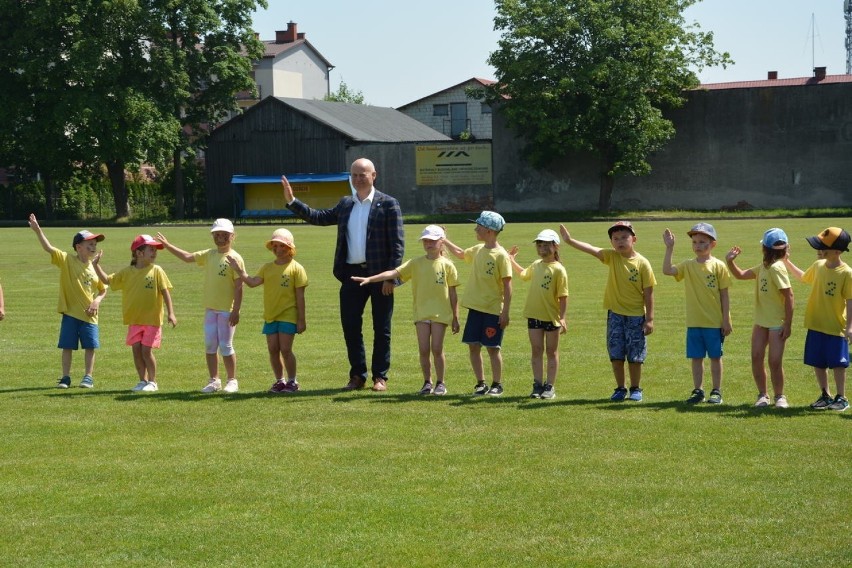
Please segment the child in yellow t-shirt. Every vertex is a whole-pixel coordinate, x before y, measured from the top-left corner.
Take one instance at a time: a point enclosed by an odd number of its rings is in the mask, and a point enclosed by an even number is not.
[[[755,306],[751,348],[752,372],[758,391],[755,407],[767,407],[770,402],[767,389],[767,377],[764,361],[768,349],[770,376],[774,394],[774,405],[779,408],[787,408],[789,404],[784,393],[784,382],[783,357],[786,341],[790,337],[794,305],[794,297],[784,259],[788,252],[788,241],[786,233],[778,228],[771,228],[764,233],[762,240],[763,263],[747,270],[740,269],[734,261],[742,251],[738,246],[733,247],[726,256],[726,263],[732,275],[739,280],[755,279]]]
[[[84,350],[84,375],[79,386],[85,388],[94,388],[93,372],[96,349],[100,347],[99,338],[98,315],[99,306],[106,293],[106,288],[97,275],[91,262],[97,253],[97,243],[104,240],[104,234],[94,234],[87,230],[83,230],[75,234],[72,241],[74,254],[69,254],[52,246],[42,230],[34,214],[30,214],[28,221],[29,225],[36,234],[42,247],[51,257],[51,262],[60,269],[58,311],[62,316],[58,346],[62,351],[61,359],[62,375],[57,384],[57,388],[68,389],[71,384],[70,373],[73,353],[81,346]]]
[[[846,369],[849,364],[849,343],[852,339],[852,269],[840,259],[842,252],[847,252],[851,240],[848,232],[839,227],[829,227],[816,236],[808,237],[807,241],[815,249],[822,252],[823,258],[819,259],[803,272],[789,258],[785,259],[788,270],[799,280],[812,286],[806,307],[804,324],[807,329],[804,358],[804,363],[813,368],[821,393],[818,399],[810,407],[819,410],[827,409],[845,411],[849,405],[845,392]],[[833,372],[837,395],[832,399],[829,388],[827,371],[830,367]]]
[[[412,281],[414,309],[414,321],[418,341],[419,357],[424,383],[418,394],[444,396],[447,392],[445,381],[445,358],[443,347],[446,330],[449,325],[454,335],[460,331],[457,296],[458,276],[455,264],[444,256],[445,231],[441,226],[429,225],[421,233],[420,240],[426,254],[405,262],[397,268],[367,277],[351,276],[353,280],[363,285],[379,282],[399,279],[403,282]],[[434,365],[435,381],[433,385],[431,355]]]
[[[686,308],[686,355],[691,361],[694,388],[686,403],[695,404],[706,400],[703,386],[704,374],[704,358],[709,356],[712,382],[712,389],[707,402],[713,404],[723,403],[721,388],[723,368],[722,361],[724,339],[732,332],[728,290],[731,285],[731,276],[724,262],[712,256],[718,238],[713,226],[707,223],[697,223],[686,233],[691,239],[695,258],[673,265],[672,260],[675,238],[668,228],[664,231],[663,238],[666,248],[663,264],[663,274],[674,276],[677,282],[685,280]]]
[[[554,384],[559,370],[559,336],[567,332],[566,317],[568,293],[567,272],[559,260],[559,238],[556,232],[546,228],[538,234],[534,241],[539,258],[525,269],[515,260],[519,249],[516,245],[509,252],[511,263],[521,280],[531,282],[524,309],[524,315],[527,319],[529,340],[531,347],[531,364],[533,376],[533,388],[530,398],[555,399]],[[547,362],[545,383],[544,361],[542,356],[546,353]]]
[[[305,289],[308,284],[308,278],[304,267],[294,259],[296,249],[293,235],[289,230],[282,228],[274,231],[271,238],[266,243],[266,248],[275,255],[275,260],[264,264],[253,277],[249,277],[245,270],[234,257],[227,258],[229,265],[246,285],[252,288],[260,285],[264,285],[264,323],[262,332],[266,337],[271,366],[275,380],[268,392],[276,394],[296,393],[300,387],[297,376],[297,361],[293,349],[295,335],[303,333],[306,329]]]
[[[205,310],[204,326],[206,361],[209,374],[209,381],[201,390],[205,393],[212,393],[222,390],[228,393],[237,392],[239,388],[236,376],[236,355],[233,345],[235,330],[240,318],[240,312],[243,296],[242,282],[237,273],[228,263],[228,258],[233,257],[244,270],[244,263],[242,257],[232,249],[235,234],[232,222],[227,219],[216,219],[210,231],[216,247],[190,253],[171,244],[162,233],[157,233],[156,238],[169,251],[184,262],[196,264],[204,269],[203,299]],[[221,354],[227,375],[227,381],[223,390],[219,375],[218,354]]]
[[[602,249],[573,238],[563,224],[559,226],[563,240],[573,247],[597,258],[608,267],[609,272],[604,295],[604,307],[607,311],[607,348],[617,387],[609,399],[619,403],[627,399],[638,402],[644,400],[641,385],[642,366],[647,355],[647,338],[654,330],[654,303],[653,288],[657,283],[651,266],[647,259],[635,250],[636,235],[631,223],[627,221],[618,221],[608,228],[608,234],[612,248]],[[627,363],[630,381],[630,390],[626,389],[625,359]]]
[[[509,313],[512,294],[512,269],[508,253],[496,240],[505,225],[504,217],[493,211],[483,211],[475,222],[476,239],[482,243],[466,249],[462,249],[448,240],[444,241],[448,251],[472,266],[471,274],[461,304],[469,310],[462,341],[468,345],[472,369],[477,382],[473,394],[477,396],[482,395],[499,396],[503,393],[501,348],[504,329],[509,325]],[[486,346],[491,365],[492,383],[489,388],[484,379],[481,347]]]
[[[163,308],[165,307],[169,323],[175,328],[177,322],[169,289],[173,287],[163,269],[154,263],[158,250],[164,248],[162,244],[149,235],[143,234],[135,237],[130,247],[132,257],[130,265],[115,273],[108,275],[100,265],[100,253],[93,262],[94,267],[102,281],[114,289],[122,291],[123,320],[128,326],[126,345],[131,346],[135,365],[140,381],[130,390],[140,392],[158,392],[157,371],[157,363],[152,350],[160,347],[162,336]]]

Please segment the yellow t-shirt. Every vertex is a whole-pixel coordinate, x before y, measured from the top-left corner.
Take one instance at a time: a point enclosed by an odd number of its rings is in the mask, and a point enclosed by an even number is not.
[[[695,258],[684,261],[675,266],[677,273],[675,277],[676,281],[685,280],[686,312],[686,327],[711,328],[722,328],[722,313],[720,291],[729,288],[731,284],[731,275],[725,263],[718,258],[710,257],[705,263],[698,262]]]
[[[233,250],[227,253],[220,253],[215,248],[192,253],[196,264],[205,268],[205,274],[203,292],[203,303],[205,308],[221,311],[232,311],[236,284],[240,273],[235,271],[227,264],[226,255],[236,259],[240,267],[244,270],[244,262],[241,256]]]
[[[788,272],[783,260],[778,260],[767,268],[762,263],[750,269],[756,276],[755,289],[755,301],[754,324],[766,328],[777,328],[784,325],[785,307],[784,297],[781,293],[782,290],[791,288]]]
[[[601,262],[610,268],[604,295],[604,308],[616,314],[627,316],[645,316],[644,290],[656,285],[655,277],[651,266],[647,259],[638,253],[631,258],[625,258],[614,249],[603,249]]]
[[[557,326],[559,325],[559,298],[568,296],[567,272],[562,264],[558,261],[546,263],[539,258],[520,273],[520,280],[531,282],[523,313],[524,317],[549,322]]]
[[[833,269],[826,267],[825,259],[817,261],[806,270],[802,277],[802,281],[812,285],[805,312],[805,327],[828,335],[843,336],[846,325],[846,300],[852,299],[852,269],[845,262]]]
[[[503,310],[503,278],[512,278],[511,265],[507,251],[499,245],[491,249],[485,248],[485,244],[479,244],[464,250],[464,262],[473,265],[462,302],[463,307],[498,316]]]
[[[162,290],[171,289],[172,285],[164,271],[160,266],[152,264],[142,269],[132,266],[128,266],[114,274],[110,275],[110,287],[115,290],[122,290],[123,323],[129,325],[162,326],[164,311],[164,300]]]
[[[265,263],[257,272],[256,276],[263,278],[264,298],[264,309],[263,313],[264,321],[268,323],[277,321],[297,324],[298,314],[296,303],[296,289],[305,287],[309,284],[305,268],[294,259],[284,265],[279,265],[274,262]]]
[[[457,270],[453,262],[442,256],[434,260],[422,256],[417,258],[406,261],[397,269],[403,282],[412,281],[413,290],[414,322],[427,320],[448,325],[452,323],[453,313],[449,298],[449,288],[458,286],[458,275]]]
[[[99,279],[90,261],[86,263],[81,262],[77,254],[69,254],[54,247],[51,252],[51,263],[57,266],[60,270],[60,278],[59,295],[57,311],[82,321],[94,324],[98,323],[97,312],[93,315],[86,314],[86,310],[97,295],[105,289],[104,285]]]

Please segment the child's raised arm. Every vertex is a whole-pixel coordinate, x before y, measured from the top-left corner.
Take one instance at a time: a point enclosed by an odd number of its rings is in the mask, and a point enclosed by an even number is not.
[[[785,264],[790,274],[792,274],[797,280],[801,282],[804,271],[802,270],[794,264],[792,262],[789,257],[789,247],[788,252],[784,259]]]
[[[398,279],[401,275],[397,269],[393,269],[368,277],[364,277],[352,276],[351,279],[356,282],[357,282],[362,286],[372,283],[394,280]]]
[[[99,250],[92,259],[92,265],[100,280],[106,285],[110,285],[110,280],[109,276],[99,264],[101,257],[102,259],[103,251]]]
[[[158,232],[155,236],[156,240],[163,244],[166,249],[184,262],[191,263],[195,261],[193,254],[183,250],[170,243],[162,233]]]
[[[450,241],[445,237],[443,241],[445,248],[452,254],[456,257],[463,260],[464,258],[464,249],[463,249]]]
[[[227,255],[226,260],[229,265],[237,274],[240,280],[251,288],[253,288],[263,284],[264,280],[262,277],[258,276],[250,277],[244,269],[234,257]]]
[[[517,274],[521,274],[524,269],[516,260],[516,256],[519,251],[519,247],[515,244],[508,252],[509,258],[511,263],[514,270]]]
[[[52,254],[53,248],[50,243],[44,234],[34,214],[30,214],[28,219],[28,223],[31,228],[36,233],[40,243],[45,251]]]
[[[560,223],[560,232],[564,241],[573,247],[581,251],[596,257],[601,261],[603,258],[602,249],[587,243],[573,239],[565,226]]]
[[[673,251],[675,243],[675,239],[674,235],[669,228],[665,228],[663,235],[663,239],[666,249],[663,262],[663,273],[672,276],[677,276],[677,269],[672,264]]]
[[[756,274],[751,269],[743,270],[736,265],[735,260],[740,253],[741,255],[741,249],[735,245],[725,256],[726,263],[731,273],[736,279],[743,280],[756,279]]]

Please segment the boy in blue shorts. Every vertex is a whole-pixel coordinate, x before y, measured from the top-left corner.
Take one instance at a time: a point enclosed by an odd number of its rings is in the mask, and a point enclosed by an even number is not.
[[[640,386],[642,366],[647,354],[647,336],[653,332],[654,312],[653,288],[656,284],[654,273],[647,259],[634,250],[636,237],[632,224],[626,221],[618,221],[608,228],[608,233],[612,248],[602,249],[587,243],[573,239],[564,225],[560,225],[560,231],[564,241],[573,247],[595,257],[608,266],[609,272],[604,295],[604,306],[607,310],[607,347],[616,383],[616,389],[610,397],[611,401],[620,402],[626,400],[643,401],[643,392]],[[626,389],[625,359],[627,363],[630,381],[630,390]]]
[[[483,242],[467,249],[462,249],[445,238],[444,245],[455,256],[473,265],[467,287],[460,304],[469,310],[462,341],[468,345],[471,365],[477,382],[473,394],[480,395],[500,396],[503,392],[501,347],[504,329],[509,325],[509,312],[512,294],[512,268],[508,252],[497,241],[498,235],[506,225],[502,216],[492,211],[483,211],[476,220],[475,232],[478,241]],[[491,365],[492,383],[489,388],[484,379],[481,347],[486,346]]]
[[[713,404],[722,404],[721,386],[723,369],[722,360],[724,338],[732,332],[728,289],[732,281],[730,273],[725,262],[711,255],[717,241],[717,235],[713,226],[707,223],[697,223],[687,233],[691,240],[695,257],[672,266],[672,259],[675,237],[668,228],[664,230],[663,238],[666,248],[663,265],[664,274],[674,276],[677,281],[685,280],[686,306],[686,355],[691,361],[694,388],[686,403],[693,404],[702,402],[706,399],[703,387],[704,373],[704,358],[709,356],[713,389],[707,402]]]
[[[838,227],[829,227],[818,235],[806,238],[808,242],[815,250],[823,252],[823,257],[816,261],[804,273],[787,258],[785,262],[789,271],[799,280],[812,286],[806,307],[804,324],[807,329],[804,358],[804,363],[813,368],[821,393],[818,399],[810,405],[812,409],[845,411],[849,405],[845,392],[846,369],[849,364],[849,343],[852,339],[852,269],[839,258],[843,251],[847,253],[851,238],[848,232]],[[836,397],[831,397],[828,382],[828,369],[832,369],[836,388]]]
[[[57,384],[57,388],[68,389],[71,384],[70,376],[73,351],[82,346],[84,350],[84,374],[79,387],[90,388],[94,387],[93,374],[95,351],[99,346],[98,309],[107,289],[97,276],[91,261],[97,254],[97,242],[104,240],[104,235],[83,230],[75,234],[71,243],[76,254],[69,254],[52,246],[44,234],[34,214],[30,214],[28,221],[29,225],[37,235],[39,241],[45,251],[51,255],[51,262],[60,269],[60,278],[59,301],[57,311],[63,314],[61,324],[58,346],[62,351],[62,375]]]

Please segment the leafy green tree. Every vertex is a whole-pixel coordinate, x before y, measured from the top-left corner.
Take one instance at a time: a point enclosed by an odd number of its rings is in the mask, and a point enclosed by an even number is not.
[[[684,91],[699,84],[695,72],[705,67],[732,63],[728,54],[715,51],[712,33],[701,32],[697,23],[687,25],[681,12],[700,0],[496,0],[495,30],[503,31],[496,50],[490,54],[488,61],[496,70],[496,84],[485,89],[485,100],[499,105],[510,126],[526,138],[525,155],[534,165],[544,166],[566,155],[566,149],[592,152],[600,158],[601,183],[599,197],[599,210],[610,210],[615,177],[623,174],[642,175],[651,172],[646,157],[663,146],[674,134],[673,124],[663,117],[662,110],[684,104]]]
[[[339,86],[336,91],[325,96],[323,100],[327,101],[340,102],[359,104],[365,104],[363,92],[352,90],[342,79]]]

